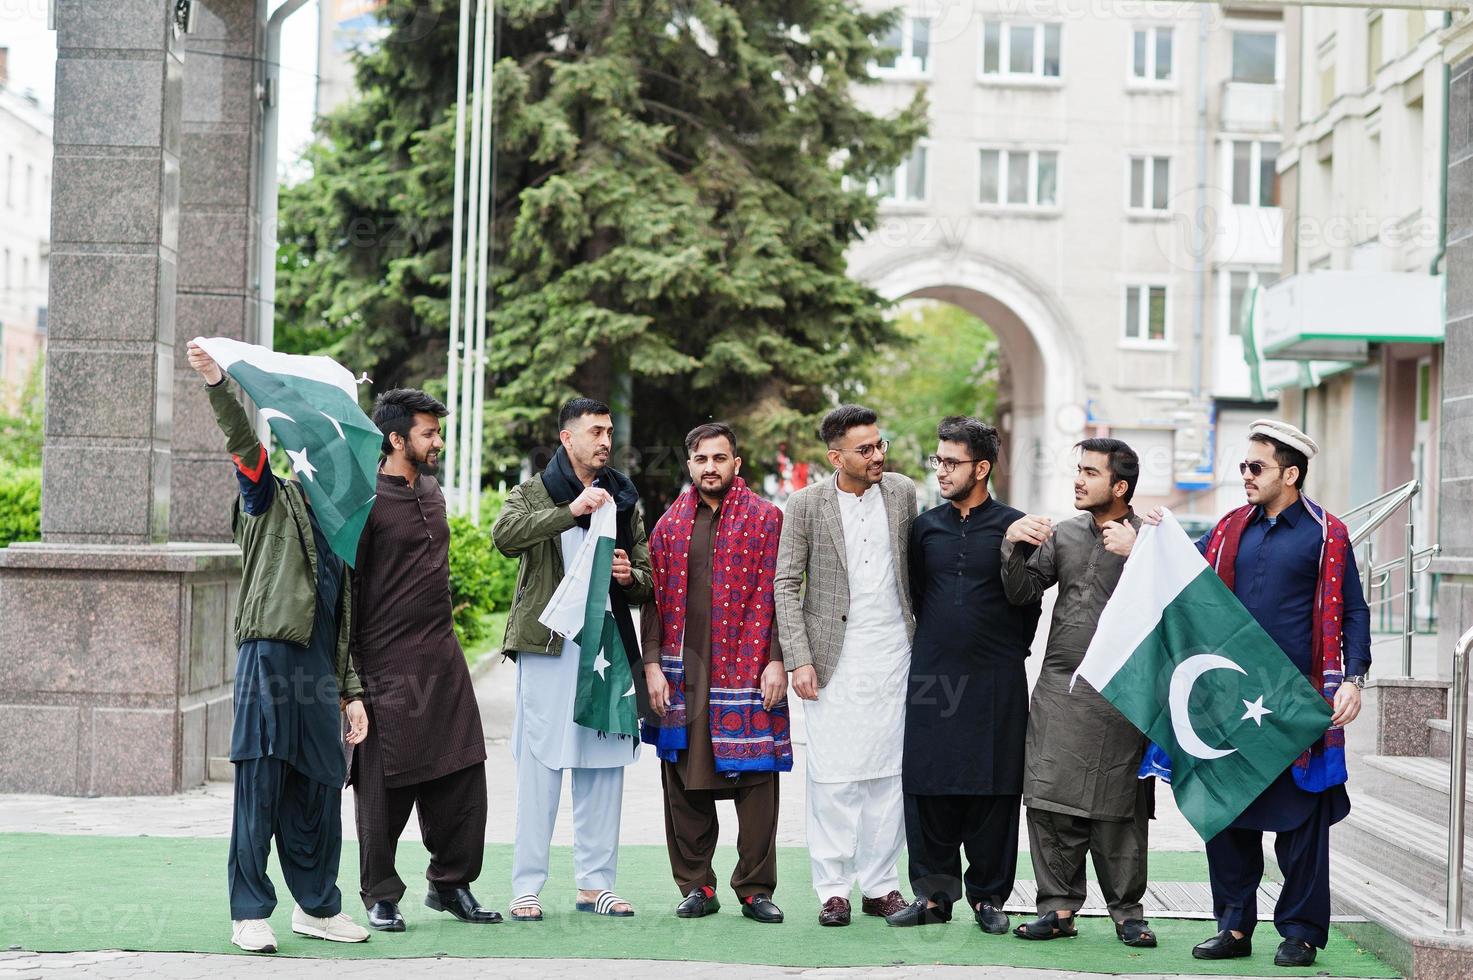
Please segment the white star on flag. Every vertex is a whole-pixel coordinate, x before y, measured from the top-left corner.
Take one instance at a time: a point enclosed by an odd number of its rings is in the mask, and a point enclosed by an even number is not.
[[[1260,695],[1254,702],[1250,702],[1245,699],[1242,699],[1247,710],[1240,720],[1247,720],[1251,718],[1255,723],[1261,728],[1263,716],[1274,713],[1273,711],[1263,706],[1263,695]]]
[[[340,422],[325,412],[319,412],[332,423],[340,439],[346,439]]]
[[[601,680],[605,678],[605,669],[611,665],[609,661],[605,658],[601,649],[597,654],[593,665]]]
[[[304,447],[301,451],[285,450],[291,461],[293,471],[301,474],[309,480],[313,480],[316,467],[312,465],[308,459],[308,450]]]

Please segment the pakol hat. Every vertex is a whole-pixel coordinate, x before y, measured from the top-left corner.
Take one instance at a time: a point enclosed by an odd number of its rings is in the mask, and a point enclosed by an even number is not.
[[[1304,454],[1307,460],[1312,460],[1319,452],[1319,446],[1301,430],[1285,421],[1272,419],[1257,419],[1250,424],[1249,434],[1265,436],[1299,451]]]

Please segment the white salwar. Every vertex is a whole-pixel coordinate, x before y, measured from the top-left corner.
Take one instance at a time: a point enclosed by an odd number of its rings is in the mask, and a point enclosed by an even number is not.
[[[517,794],[512,896],[538,895],[547,880],[550,848],[565,770],[572,770],[575,880],[581,890],[613,889],[617,866],[617,848],[620,830],[624,766],[638,760],[638,747],[631,738],[604,735],[573,722],[581,648],[571,639],[565,639],[560,656],[525,654],[517,658],[517,705],[510,747],[517,766]],[[565,568],[571,566],[587,532],[577,525],[560,535]]]
[[[888,516],[878,484],[860,496],[838,491],[850,596],[844,642],[837,667],[816,700],[804,704],[808,742],[807,775],[808,810],[807,833],[813,885],[821,902],[835,896],[849,899],[856,882],[864,897],[879,898],[899,889],[898,862],[904,843],[901,767],[910,649],[899,593]]]

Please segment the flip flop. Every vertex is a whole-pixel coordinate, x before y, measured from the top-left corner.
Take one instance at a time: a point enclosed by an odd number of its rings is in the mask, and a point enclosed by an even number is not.
[[[524,895],[513,900],[510,907],[508,917],[514,921],[543,921],[543,914],[539,899],[536,895]],[[514,909],[535,908],[536,912],[530,915],[517,915]]]
[[[627,911],[614,911],[614,906],[621,904],[630,904],[606,888],[598,893],[593,902],[578,902],[574,905],[576,911],[614,917],[629,917],[634,915],[632,907]]]

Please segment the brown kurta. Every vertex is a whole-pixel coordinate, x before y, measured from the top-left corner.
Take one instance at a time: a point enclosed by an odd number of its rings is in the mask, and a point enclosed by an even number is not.
[[[377,497],[361,538],[353,581],[355,595],[353,656],[365,689],[365,701],[370,718],[369,739],[375,739],[387,788],[426,782],[486,760],[483,730],[467,664],[453,629],[448,562],[449,531],[444,498],[435,479],[420,475],[412,486],[403,478],[379,473]]]

